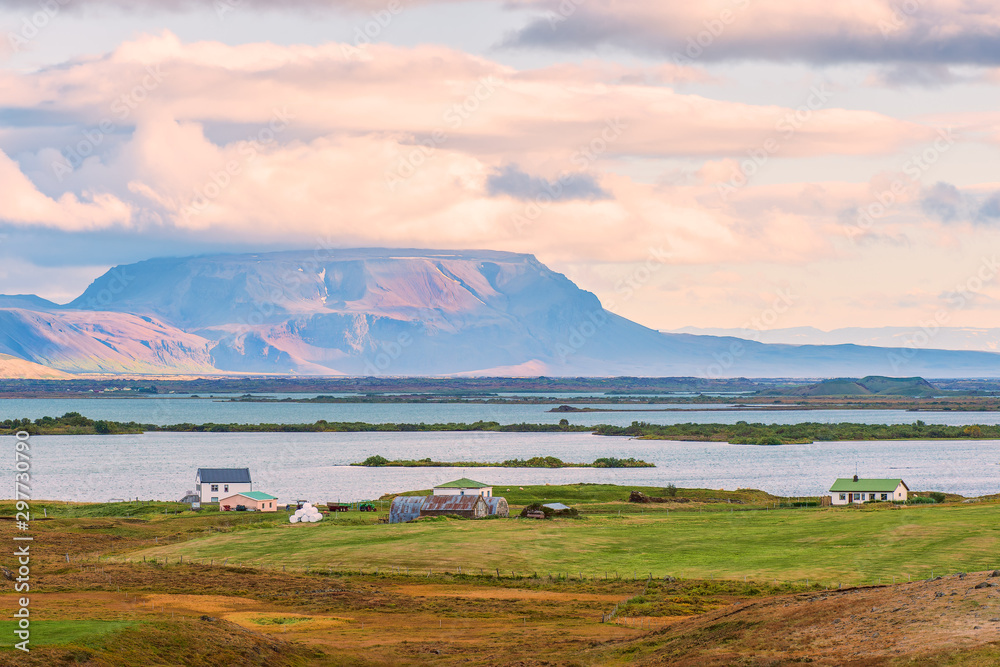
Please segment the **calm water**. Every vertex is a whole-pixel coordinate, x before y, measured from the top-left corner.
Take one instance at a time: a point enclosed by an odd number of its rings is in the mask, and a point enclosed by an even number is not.
[[[389,492],[431,488],[434,484],[465,476],[496,485],[498,494],[513,485],[600,482],[629,485],[698,487],[724,489],[751,487],[786,496],[823,494],[836,477],[852,475],[856,469],[867,477],[902,477],[913,490],[941,490],[971,496],[1000,492],[1000,441],[958,441],[838,442],[770,447],[610,438],[577,433],[375,433],[237,434],[154,433],[122,436],[32,436],[32,497],[82,501],[106,501],[113,498],[178,499],[193,486],[197,467],[250,467],[256,489],[276,494],[282,501],[301,498],[319,502],[367,499]],[[600,456],[637,457],[657,464],[653,469],[609,470],[590,469],[526,470],[487,468],[410,469],[372,469],[346,466],[376,453],[393,458],[494,461],[550,454],[571,462],[589,462]],[[12,476],[14,437],[4,436],[1,440],[10,480]]]
[[[802,422],[888,424],[912,423],[919,419],[927,423],[955,425],[980,424],[1000,424],[1000,412],[910,412],[903,410],[826,410],[774,411],[766,408],[736,411],[720,411],[727,406],[673,405],[683,411],[671,412],[648,411],[651,406],[642,406],[633,411],[578,413],[551,413],[552,405],[430,404],[426,403],[396,404],[235,403],[205,398],[197,399],[166,396],[155,398],[35,399],[0,399],[0,420],[14,418],[56,416],[75,411],[91,418],[165,425],[183,423],[311,423],[321,419],[332,421],[431,423],[494,421],[504,424],[521,423],[557,423],[565,417],[572,424],[589,426],[599,424],[628,425],[635,420],[658,424],[693,423],[734,423],[738,421],[790,424]],[[624,406],[606,406],[618,410]]]

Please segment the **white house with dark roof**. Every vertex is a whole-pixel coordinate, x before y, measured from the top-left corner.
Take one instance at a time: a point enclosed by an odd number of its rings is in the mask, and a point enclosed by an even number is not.
[[[837,479],[830,489],[832,505],[842,505],[857,504],[872,501],[897,502],[905,502],[908,497],[908,488],[902,479],[861,479],[856,475],[852,478]]]
[[[252,479],[248,468],[198,468],[196,475],[196,493],[201,499],[202,504],[209,502],[216,503],[222,498],[239,493],[252,491]]]

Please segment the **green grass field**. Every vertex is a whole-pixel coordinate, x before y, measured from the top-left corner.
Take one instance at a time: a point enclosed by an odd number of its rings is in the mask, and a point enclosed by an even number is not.
[[[61,645],[75,644],[92,640],[117,631],[136,625],[136,622],[126,621],[80,620],[36,620],[31,622],[30,629],[30,646]],[[0,621],[0,636],[7,638],[15,637],[13,633],[17,626],[17,621]],[[5,640],[1,647],[13,650],[12,642],[20,640]]]
[[[668,496],[668,490],[661,487],[626,487],[608,484],[580,483],[582,484],[531,486],[496,486],[494,493],[507,499],[511,506],[523,506],[537,502],[561,502],[572,505],[584,504],[624,502],[628,499],[630,491],[637,490],[649,496]],[[685,498],[698,501],[704,501],[711,499],[742,501],[749,504],[764,504],[782,499],[755,489],[741,489],[734,491],[702,489],[682,489],[677,492]],[[432,489],[407,492],[399,495],[430,495]],[[390,500],[394,495],[388,495],[383,497]],[[646,509],[655,509],[655,506],[647,506]],[[641,508],[633,507],[637,511]]]
[[[616,515],[612,504],[593,505],[607,512],[578,519],[553,520],[427,521],[394,525],[343,525],[331,520],[305,525],[276,525],[200,538],[133,553],[131,557],[200,559],[293,568],[330,568],[343,571],[399,568],[470,573],[494,573],[498,567],[505,576],[560,573],[590,578],[616,572],[623,576],[642,575],[792,581],[805,579],[848,584],[926,577],[930,574],[1000,567],[1000,506],[995,504],[916,506],[895,510],[884,507],[729,511],[725,508]]]

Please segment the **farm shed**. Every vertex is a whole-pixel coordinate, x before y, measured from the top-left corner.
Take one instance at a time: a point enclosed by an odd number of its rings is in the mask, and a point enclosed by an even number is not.
[[[390,507],[389,520],[389,524],[402,523],[412,521],[420,516],[421,509],[429,496],[397,496],[392,502]]]
[[[837,479],[830,489],[832,505],[847,505],[871,501],[902,502],[907,501],[909,489],[901,479],[860,479],[856,474],[853,479],[847,478]]]
[[[420,511],[420,516],[434,516],[455,515],[467,518],[478,519],[487,516],[488,510],[484,498],[478,495],[472,495],[462,496],[456,495],[440,496],[436,495],[427,497]]]
[[[466,478],[465,478],[435,486],[432,493],[436,496],[455,495],[463,496],[466,495],[478,495],[487,498],[492,496],[493,487],[489,485]]]
[[[453,514],[470,518],[480,518],[493,515],[509,518],[509,507],[505,498],[496,496],[484,497],[476,495],[446,495],[442,496],[398,496],[391,502],[389,523],[403,523],[411,521],[422,516],[434,516]]]
[[[249,510],[265,512],[277,512],[277,497],[266,493],[249,491],[247,492],[239,493],[226,497],[219,501],[220,509],[228,505],[232,511],[239,505],[243,505]]]
[[[491,496],[484,499],[487,507],[487,514],[491,516],[495,515],[504,518],[509,518],[509,509],[507,501],[504,497]]]

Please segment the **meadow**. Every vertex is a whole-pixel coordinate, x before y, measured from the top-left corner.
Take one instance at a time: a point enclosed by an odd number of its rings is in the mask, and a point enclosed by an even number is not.
[[[1000,559],[997,498],[969,504],[951,496],[944,503],[891,508],[885,504],[840,508],[817,507],[815,498],[779,498],[754,490],[669,489],[584,485],[502,488],[515,513],[531,502],[559,500],[580,509],[580,518],[466,520],[439,518],[397,525],[378,523],[379,515],[355,512],[330,516],[317,524],[288,524],[286,513],[224,513],[210,507],[194,513],[178,502],[87,503],[41,502],[33,506],[32,654],[24,655],[0,646],[0,666],[92,665],[414,665],[779,665],[804,661],[827,665],[853,664],[859,645],[876,632],[888,639],[867,648],[865,665],[993,665],[1000,656],[1000,611],[991,588],[974,587]],[[1,502],[0,539],[14,534],[13,503]],[[633,489],[667,502],[643,504],[624,501]],[[848,631],[841,621],[852,623],[859,605],[866,610],[864,624]],[[11,556],[0,556],[0,565],[14,566]]]
[[[1000,567],[1000,508],[994,503],[916,505],[895,509],[887,504],[845,508],[795,507],[795,502],[775,503],[759,492],[681,491],[683,498],[702,497],[691,503],[638,504],[621,502],[622,490],[604,484],[554,488],[533,487],[507,498],[518,509],[529,502],[567,500],[581,510],[581,517],[549,520],[422,520],[406,525],[344,523],[337,516],[310,525],[260,524],[259,529],[196,538],[138,551],[135,557],[254,563],[258,566],[344,571],[455,572],[509,576],[559,576],[571,578],[664,577],[805,581],[850,585],[927,577],[946,572]],[[663,490],[646,489],[652,495]]]

